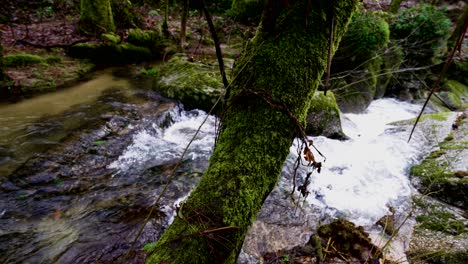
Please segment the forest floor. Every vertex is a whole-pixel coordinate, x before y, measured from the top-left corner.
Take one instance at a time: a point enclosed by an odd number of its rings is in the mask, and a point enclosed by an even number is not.
[[[76,11],[65,10],[47,15],[39,16],[37,10],[27,10],[22,13],[13,13],[13,23],[7,24],[0,24],[0,40],[3,47],[4,56],[15,54],[28,54],[37,55],[45,60],[39,63],[26,63],[5,68],[6,73],[12,80],[13,90],[19,90],[18,94],[21,100],[22,93],[26,92],[28,96],[50,92],[61,88],[68,87],[86,78],[86,76],[96,68],[90,61],[73,58],[67,55],[69,47],[79,42],[98,43],[100,38],[82,35],[77,31],[79,15]],[[183,49],[173,48],[172,52],[184,52],[197,60],[202,61],[215,56],[215,51],[205,19],[197,12],[191,12],[187,26],[187,43]],[[253,26],[241,26],[229,19],[218,16],[213,16],[213,22],[220,28],[222,40],[222,47],[224,55],[228,57],[236,57],[239,53],[239,47],[243,46],[238,44],[243,42],[243,38],[238,36],[245,34],[249,37],[253,36],[255,30]],[[162,24],[164,12],[156,8],[145,6],[137,9],[142,24],[138,27],[144,29],[152,29]],[[170,37],[174,43],[175,48],[179,39],[180,17],[175,17],[169,16],[169,27]],[[125,41],[128,34],[128,29],[118,29],[116,33]],[[150,62],[137,65],[137,68],[149,67]],[[236,42],[238,48],[225,45]]]

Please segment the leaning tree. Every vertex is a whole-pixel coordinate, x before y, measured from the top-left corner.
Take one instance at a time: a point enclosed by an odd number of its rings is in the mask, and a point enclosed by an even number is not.
[[[240,251],[246,234],[262,204],[277,182],[283,165],[293,141],[304,122],[311,99],[319,84],[327,64],[330,42],[332,46],[331,53],[335,51],[358,1],[354,0],[317,1],[307,0],[268,0],[255,37],[251,39],[240,57],[236,61],[228,98],[223,115],[221,131],[208,168],[196,188],[178,211],[178,215],[149,253],[147,263],[234,263]]]

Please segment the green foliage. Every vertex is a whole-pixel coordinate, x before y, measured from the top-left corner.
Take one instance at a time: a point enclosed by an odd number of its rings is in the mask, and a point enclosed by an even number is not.
[[[428,62],[432,62],[433,58],[438,56],[445,47],[450,31],[451,23],[444,11],[438,10],[435,6],[428,4],[421,4],[414,7],[401,11],[396,17],[391,26],[391,34],[394,39],[400,40],[408,59],[413,63],[423,64]]]
[[[23,53],[20,53],[16,54],[10,54],[3,57],[3,62],[6,67],[17,67],[24,66],[32,64],[36,64],[44,62],[44,60],[42,57],[35,55]]]
[[[356,56],[362,58],[361,61],[373,56],[380,49],[388,45],[390,33],[388,24],[378,13],[364,10],[355,12],[349,25],[348,30],[344,36],[341,45],[345,47],[347,51],[351,52]]]

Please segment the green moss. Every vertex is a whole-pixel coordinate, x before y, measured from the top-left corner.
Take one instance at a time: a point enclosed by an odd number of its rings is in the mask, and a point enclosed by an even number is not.
[[[119,64],[124,63],[139,62],[149,60],[158,56],[153,53],[146,47],[141,47],[126,43],[117,45],[101,45],[85,43],[78,43],[80,44],[73,45],[70,49],[70,55],[79,58],[88,59],[92,60],[95,64]]]
[[[419,223],[418,228],[421,228],[435,231],[439,231],[447,233],[453,235],[459,235],[463,234],[468,233],[468,226],[462,221],[456,219],[455,215],[449,212],[439,209],[431,209],[427,214],[421,215],[416,217],[416,221]]]
[[[333,93],[329,91],[325,97],[324,92],[316,92],[312,99],[311,104],[308,115],[306,121],[306,134],[314,136],[322,135],[330,138],[334,138],[341,139],[346,138],[341,128],[340,113],[335,97]]]
[[[113,32],[115,31],[115,27],[113,17],[110,0],[81,0],[80,11],[80,15],[79,28],[80,32],[90,35],[98,35],[102,33]]]
[[[117,44],[121,42],[121,37],[117,35],[110,33],[105,33],[101,35],[101,39],[102,39],[104,43],[115,44]]]
[[[254,220],[264,201],[276,184],[296,132],[295,125],[287,114],[271,106],[265,99],[270,98],[284,106],[302,123],[305,119],[311,98],[315,92],[325,68],[328,48],[326,24],[323,17],[325,10],[317,9],[310,13],[309,27],[304,28],[304,11],[307,7],[307,1],[294,1],[289,6],[282,8],[275,19],[274,27],[265,20],[259,27],[256,36],[250,41],[243,54],[239,57],[233,70],[230,97],[224,112],[222,126],[216,147],[210,159],[210,165],[197,186],[183,206],[184,219],[176,218],[155,247],[155,251],[148,256],[147,263],[212,263],[217,261],[225,263],[235,263],[242,246],[246,233]],[[346,29],[348,19],[358,1],[339,1],[333,4],[333,12],[336,17],[336,45]],[[224,228],[221,232],[213,232],[209,235],[203,235],[206,228]],[[264,99],[245,89],[268,94]],[[189,239],[177,239],[189,236]]]
[[[140,46],[148,48],[153,51],[157,51],[158,50],[162,53],[162,49],[168,45],[167,41],[159,30],[143,30],[138,28],[136,29],[130,29],[129,34],[127,40],[128,42],[137,46]]]
[[[389,42],[389,25],[378,13],[361,10],[354,13],[352,20],[340,46],[333,60],[332,69],[332,73],[338,75],[345,73],[343,78],[332,84],[341,110],[345,112],[362,112],[376,96],[378,77],[381,71],[384,60],[379,54],[383,54],[385,49]],[[392,60],[388,59],[389,65]],[[388,82],[388,79],[383,82]]]
[[[3,57],[3,61],[5,66],[8,67],[16,67],[29,65],[34,64],[42,63],[45,61],[42,57],[35,55],[23,53],[20,53],[16,54],[10,54]]]
[[[426,119],[430,119],[438,121],[446,121],[450,114],[450,112],[441,112],[439,113],[423,114],[420,118],[419,122],[426,120]]]
[[[466,209],[468,209],[468,179],[458,179],[455,174],[455,173],[447,169],[450,161],[437,159],[441,156],[438,154],[432,154],[420,164],[412,167],[410,171],[411,176],[420,178],[422,186],[419,190],[423,193],[429,193],[429,195],[436,197],[450,204]],[[441,143],[441,150],[453,149],[453,147],[449,147],[445,145],[451,142]],[[468,146],[468,145],[464,145],[465,150]]]
[[[435,251],[431,251],[418,254],[413,254],[413,256],[409,256],[410,262],[411,263],[418,261],[423,261],[423,263],[434,264],[464,264],[468,263],[468,250],[462,251],[451,252],[442,250]]]
[[[382,255],[382,251],[370,241],[368,232],[367,234],[362,227],[357,227],[352,223],[346,220],[338,219],[327,225],[321,226],[318,228],[317,233],[325,244],[324,246],[328,248],[326,255],[331,261],[334,258],[341,258],[347,260],[355,258],[359,260],[368,253],[375,257]],[[329,247],[329,245],[333,245],[333,247]]]
[[[209,111],[216,101],[224,92],[224,88],[218,68],[215,66],[199,63],[188,62],[185,57],[173,56],[165,65],[161,67],[155,87],[165,95],[171,98],[175,98],[181,100],[187,108],[197,108]]]
[[[62,62],[62,57],[60,56],[50,55],[52,56],[49,56],[45,58],[45,62],[48,64],[56,64]]]

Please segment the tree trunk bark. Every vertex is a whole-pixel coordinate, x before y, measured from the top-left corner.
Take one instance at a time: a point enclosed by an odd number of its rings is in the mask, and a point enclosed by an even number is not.
[[[395,14],[397,13],[403,0],[392,0],[390,4],[390,6],[388,12]]]
[[[183,1],[182,8],[181,22],[180,37],[180,47],[182,51],[183,51],[186,44],[186,30],[188,17],[189,9],[189,0],[181,0]]]
[[[98,35],[102,33],[111,32],[115,32],[115,25],[114,23],[110,0],[81,0],[80,13],[79,30],[83,33],[89,35]]]
[[[269,0],[260,25],[255,36],[249,43],[246,49],[236,62],[230,94],[222,122],[222,129],[208,168],[197,187],[179,210],[178,216],[151,250],[146,263],[235,263],[242,246],[246,232],[253,222],[265,199],[274,187],[277,181],[293,140],[296,135],[296,125],[287,113],[279,109],[286,107],[290,113],[303,123],[312,97],[317,88],[327,63],[329,28],[326,13],[332,12],[335,23],[333,53],[347,27],[349,19],[357,4],[358,0],[336,0],[331,7],[324,0],[322,5],[316,5],[309,1],[285,1]]]

